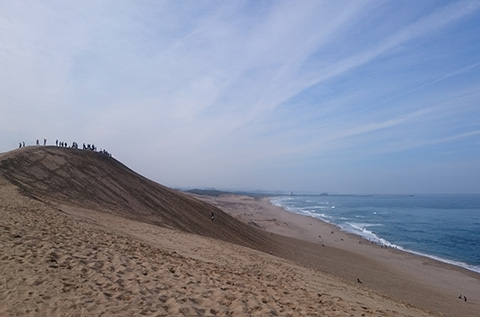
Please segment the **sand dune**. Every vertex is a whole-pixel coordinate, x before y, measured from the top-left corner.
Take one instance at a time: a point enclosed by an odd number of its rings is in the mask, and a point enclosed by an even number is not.
[[[1,158],[0,167],[5,178],[18,187],[24,195],[47,202],[53,202],[86,208],[118,215],[131,219],[198,234],[249,246],[257,240],[265,238],[262,232],[256,232],[218,209],[212,206],[156,183],[134,172],[116,160],[96,152],[52,147],[27,147],[4,154]],[[212,211],[223,226],[213,225],[210,217]]]
[[[316,243],[289,238],[255,228],[238,220],[217,208],[189,196],[161,186],[133,172],[117,161],[97,153],[68,149],[29,147],[0,155],[0,238],[2,245],[0,252],[0,316],[130,316],[135,315],[170,316],[429,316],[425,311],[375,291],[375,285],[360,284],[352,277],[359,272],[351,269],[353,260],[377,268],[375,262],[334,247],[322,248]],[[332,265],[352,272],[339,278],[335,272],[327,273]],[[459,306],[464,317],[471,312]],[[210,212],[217,214],[213,222],[210,218]],[[337,259],[350,259],[336,264]],[[424,296],[427,288],[419,288]],[[432,314],[445,313],[439,309]],[[435,292],[426,296],[436,297]]]

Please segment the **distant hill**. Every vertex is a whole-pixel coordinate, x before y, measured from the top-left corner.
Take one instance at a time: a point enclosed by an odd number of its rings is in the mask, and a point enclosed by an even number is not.
[[[236,191],[224,191],[213,189],[190,189],[184,191],[186,192],[198,195],[217,197],[223,195],[241,195],[253,197],[262,197],[275,196],[274,194],[261,192]]]
[[[23,195],[49,204],[70,205],[118,215],[135,220],[227,241],[265,251],[273,250],[276,244],[269,234],[244,224],[215,207],[181,192],[173,190],[150,180],[136,173],[115,159],[97,152],[47,146],[37,146],[18,149],[7,153],[0,154],[0,176],[18,187]],[[212,211],[215,215],[215,220],[211,220]]]

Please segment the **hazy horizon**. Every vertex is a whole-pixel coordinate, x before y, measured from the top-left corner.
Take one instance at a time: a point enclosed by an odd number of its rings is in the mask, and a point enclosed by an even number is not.
[[[469,193],[427,193],[429,192],[421,193],[366,193],[344,192],[301,191],[285,190],[272,190],[266,189],[244,188],[226,188],[204,187],[200,186],[196,187],[190,187],[177,187],[173,188],[183,191],[196,190],[215,191],[231,193],[267,194],[272,195],[286,196],[290,195],[295,196],[321,196],[325,195],[330,196],[479,196],[480,194],[475,192]]]
[[[0,4],[0,153],[16,148],[21,141],[31,145],[46,138],[49,146],[58,141],[94,144],[111,152],[115,158],[145,176],[169,187],[240,188],[258,190],[353,194],[480,194],[480,1],[417,2],[343,1],[178,1],[146,2],[128,1],[47,1],[6,1]]]

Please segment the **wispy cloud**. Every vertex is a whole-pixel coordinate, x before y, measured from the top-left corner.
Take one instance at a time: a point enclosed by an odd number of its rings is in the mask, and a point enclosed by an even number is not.
[[[303,181],[287,182],[298,170],[311,169],[308,189],[328,190],[329,184],[322,179],[318,165],[333,166],[346,160],[350,171],[363,168],[359,160],[377,160],[403,152],[432,151],[438,147],[448,148],[460,140],[478,147],[478,101],[480,38],[479,3],[475,1],[412,4],[404,3],[308,1],[242,2],[143,2],[123,1],[81,2],[26,1],[0,3],[0,123],[2,130],[0,141],[4,150],[21,139],[60,138],[103,144],[134,168],[170,186],[191,185],[301,189]],[[357,180],[346,191],[355,191],[363,181]],[[466,146],[459,151],[471,157]],[[338,180],[349,176],[339,172]]]
[[[402,28],[398,31],[385,39],[382,39],[375,45],[336,62],[322,71],[311,79],[308,86],[314,85],[344,73],[373,61],[375,59],[388,53],[392,50],[399,47],[403,44],[436,31],[468,15],[472,14],[480,9],[480,3],[469,1],[467,2],[457,2],[438,9],[432,13]]]

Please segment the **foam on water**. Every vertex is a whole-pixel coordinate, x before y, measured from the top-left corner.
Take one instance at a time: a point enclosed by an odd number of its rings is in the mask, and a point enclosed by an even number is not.
[[[374,224],[356,223],[352,223],[346,222],[346,223],[338,225],[342,231],[360,236],[366,240],[373,242],[379,245],[388,247],[399,248],[399,247],[382,238],[378,237],[375,233],[365,228],[372,226],[382,226],[382,224]]]
[[[377,244],[387,247],[396,248],[406,252],[434,259],[480,273],[480,251],[478,247],[480,243],[480,196],[476,195],[464,196],[361,196],[311,196],[307,198],[302,196],[279,196],[271,199],[272,204],[294,213],[314,217],[337,226],[343,231],[357,235],[362,238]]]

